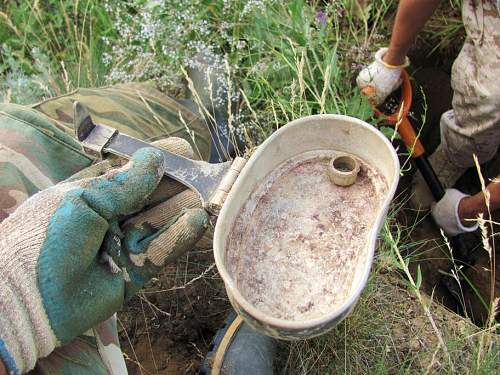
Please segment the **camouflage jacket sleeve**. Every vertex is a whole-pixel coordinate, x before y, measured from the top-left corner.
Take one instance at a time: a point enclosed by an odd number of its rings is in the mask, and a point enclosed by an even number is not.
[[[32,109],[12,104],[1,104],[0,109],[0,222],[11,213],[26,199],[37,192],[65,179],[72,174],[91,164],[92,160],[82,152],[76,140],[56,127],[44,116]]]
[[[88,107],[95,121],[116,128],[120,131],[141,139],[151,141],[168,136],[176,136],[186,139],[191,145],[200,158],[207,159],[210,152],[210,137],[207,126],[195,115],[186,108],[147,84],[142,82],[97,89],[80,89],[67,95],[47,100],[29,107],[12,104],[0,104],[0,222],[12,212],[26,199],[37,192],[63,180],[91,164],[93,160],[83,153],[79,144],[74,137],[73,120],[73,102],[78,100]]]
[[[189,142],[200,159],[207,160],[210,153],[210,133],[205,123],[195,114],[175,100],[158,91],[148,83],[130,83],[95,89],[80,89],[66,95],[44,101],[32,107],[49,117],[56,127],[73,136],[74,132],[73,123],[73,101],[79,101],[88,108],[95,122],[104,124],[117,129],[121,132],[143,140],[152,141],[171,136],[183,138]]]

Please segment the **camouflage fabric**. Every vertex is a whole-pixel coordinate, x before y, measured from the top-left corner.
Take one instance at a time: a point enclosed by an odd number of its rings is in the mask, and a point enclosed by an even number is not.
[[[95,89],[79,89],[69,94],[55,98],[33,105],[33,108],[49,117],[56,127],[69,135],[74,137],[73,120],[73,102],[78,101],[88,107],[94,122],[107,125],[136,138],[151,141],[171,136],[183,138],[187,140],[201,159],[207,160],[210,153],[209,133],[206,125],[200,118],[178,102],[166,96],[147,83],[130,83],[110,87]],[[184,123],[180,120],[180,113]]]
[[[144,140],[151,141],[169,136],[181,137],[188,141],[200,158],[207,160],[210,153],[209,132],[205,124],[189,110],[174,100],[165,96],[148,84],[136,83],[96,89],[80,89],[70,94],[47,100],[29,107],[12,104],[0,104],[0,223],[30,196],[65,179],[93,163],[92,159],[84,153],[74,137],[73,120],[73,102],[77,100],[87,106],[95,122],[113,127],[124,133]],[[49,356],[40,360],[32,374],[126,374],[125,363],[120,349],[116,327],[116,316],[111,318],[70,343],[57,349]]]
[[[53,125],[46,117],[41,115],[34,110],[21,106],[9,104],[10,105],[0,105],[0,222],[11,213],[26,199],[37,192],[65,179],[79,170],[91,164],[92,160],[83,154],[76,140]]]
[[[88,107],[95,121],[115,128],[122,132],[140,139],[151,141],[169,136],[176,136],[186,139],[200,158],[207,160],[210,152],[209,133],[205,124],[188,109],[148,85],[137,83],[97,89],[80,89],[70,94],[39,103],[30,108],[12,104],[0,104],[0,222],[28,197],[39,191],[65,179],[93,162],[91,158],[83,153],[79,144],[74,138],[72,102],[78,100]],[[178,119],[181,112],[185,124]]]
[[[477,155],[481,163],[488,161],[495,155],[500,143],[500,87],[498,80],[500,73],[500,11],[496,0],[464,0],[462,11],[467,37],[463,47],[452,68],[453,110],[445,112],[441,119],[441,134],[442,144],[449,157],[457,167],[467,168],[473,166],[472,154]]]
[[[28,373],[32,375],[41,374],[51,374],[66,375],[79,374],[106,375],[110,374],[117,375],[122,375],[127,373],[126,367],[120,347],[117,331],[117,319],[115,314],[113,317],[101,323],[92,330],[74,340],[70,343],[61,347],[55,349],[48,357],[38,360],[36,368]]]

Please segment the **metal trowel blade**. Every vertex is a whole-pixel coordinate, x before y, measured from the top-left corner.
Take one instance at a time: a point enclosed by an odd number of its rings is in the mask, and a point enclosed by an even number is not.
[[[80,102],[74,102],[74,113],[75,131],[78,139],[86,152],[100,158],[106,153],[110,153],[128,159],[138,150],[145,147],[153,147],[160,151],[164,156],[166,166],[165,175],[183,184],[198,193],[202,202],[203,207],[207,208],[211,198],[224,177],[232,165],[231,161],[222,163],[212,164],[202,161],[192,160],[156,147],[151,144],[127,135],[119,133],[116,129],[111,128],[107,126],[94,123],[87,109]]]

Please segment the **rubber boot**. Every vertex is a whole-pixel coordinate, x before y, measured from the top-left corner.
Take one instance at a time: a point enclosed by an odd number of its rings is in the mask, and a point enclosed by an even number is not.
[[[243,322],[241,318],[232,312],[226,320],[223,327],[218,331],[211,344],[210,349],[203,362],[200,374],[205,375],[273,375],[273,364],[276,351],[276,340],[259,333]]]

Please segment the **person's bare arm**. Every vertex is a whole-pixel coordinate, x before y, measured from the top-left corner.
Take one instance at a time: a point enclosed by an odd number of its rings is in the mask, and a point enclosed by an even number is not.
[[[1,358],[0,359],[0,375],[7,375],[7,371]]]
[[[480,192],[472,196],[462,199],[459,204],[459,216],[464,226],[471,226],[474,222],[473,220],[477,218],[478,214],[482,213],[486,215],[487,213],[487,208],[484,193]],[[493,211],[500,208],[500,174],[485,188],[489,192],[490,198],[490,210]]]
[[[400,0],[393,29],[389,49],[382,59],[387,63],[393,65],[400,65],[405,62],[405,58],[418,33],[427,21],[432,15],[441,1],[442,0]]]

